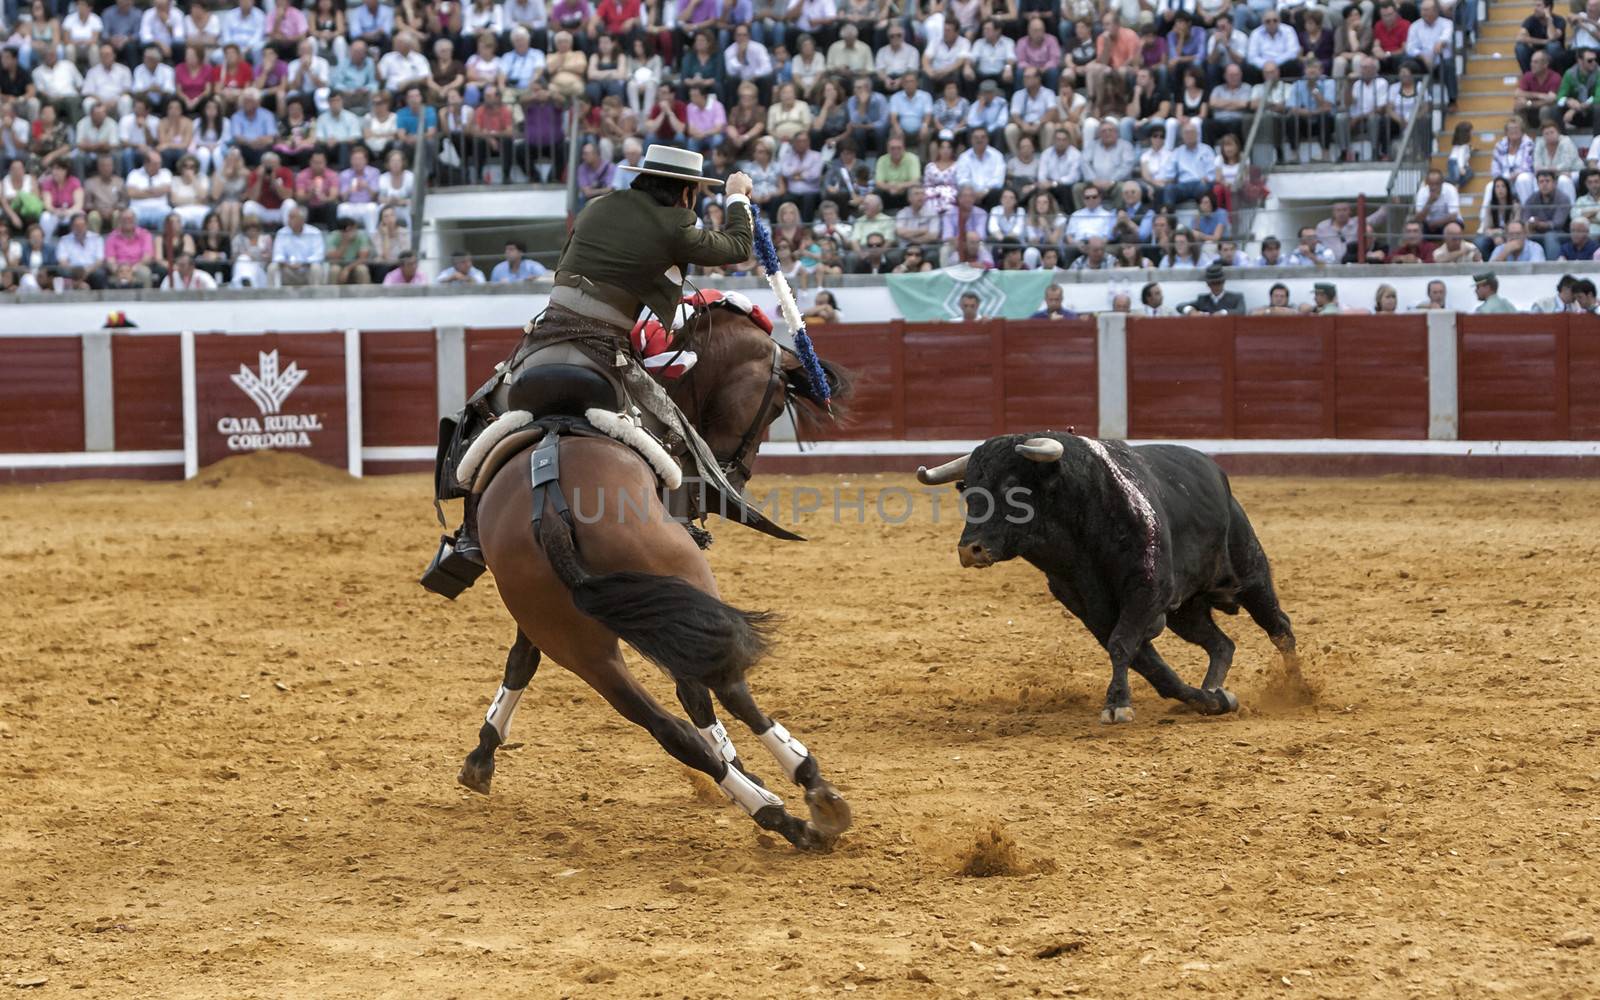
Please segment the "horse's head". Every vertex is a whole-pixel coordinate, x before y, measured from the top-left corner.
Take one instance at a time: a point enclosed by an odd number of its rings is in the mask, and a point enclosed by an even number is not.
[[[829,381],[830,403],[825,406],[809,381],[798,355],[785,348],[749,319],[725,309],[712,309],[688,330],[689,347],[697,353],[699,361],[689,372],[668,385],[669,393],[712,450],[730,481],[741,490],[750,476],[757,449],[769,425],[789,406],[802,433],[816,437],[842,418],[852,390],[849,373],[823,360],[822,365]]]

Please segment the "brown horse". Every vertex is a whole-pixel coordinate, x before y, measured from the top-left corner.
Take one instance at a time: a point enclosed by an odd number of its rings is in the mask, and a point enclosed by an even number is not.
[[[479,509],[482,547],[503,601],[519,626],[503,681],[457,780],[471,790],[489,792],[496,749],[506,740],[512,715],[543,654],[577,674],[626,718],[645,729],[677,760],[708,775],[763,828],[778,833],[801,849],[826,849],[850,824],[850,807],[821,773],[808,749],[758,708],[744,675],[766,652],[770,622],[767,615],[738,610],[720,601],[711,568],[692,535],[662,507],[655,473],[638,454],[612,439],[574,436],[560,438],[558,482],[575,515],[569,522],[547,501],[535,538],[529,450],[506,464],[483,494]],[[738,487],[749,477],[748,462],[766,428],[787,407],[813,432],[834,419],[809,387],[799,360],[743,315],[714,309],[686,338],[699,363],[669,386],[671,394]],[[733,716],[748,726],[778,762],[787,778],[803,788],[811,820],[797,819],[744,765],[713,709],[713,695]],[[626,668],[618,640],[624,640],[671,676],[690,723],[665,710]],[[836,407],[849,393],[848,378],[826,364]]]

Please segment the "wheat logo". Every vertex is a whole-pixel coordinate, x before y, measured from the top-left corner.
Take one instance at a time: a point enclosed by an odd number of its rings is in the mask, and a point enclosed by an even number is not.
[[[254,401],[264,416],[278,413],[283,403],[295,389],[302,383],[309,373],[292,362],[280,372],[278,350],[259,353],[259,375],[242,364],[238,373],[230,376],[232,382]]]

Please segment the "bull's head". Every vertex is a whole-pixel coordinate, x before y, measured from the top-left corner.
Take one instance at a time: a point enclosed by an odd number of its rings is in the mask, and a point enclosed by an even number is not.
[[[1033,437],[1025,439],[1011,436],[990,439],[969,454],[933,468],[918,468],[917,479],[925,485],[955,483],[963,498],[965,526],[957,547],[962,566],[981,568],[1019,556],[1038,532],[1035,506],[1042,495],[1041,482],[1054,470],[1065,449],[1062,441],[1053,437]]]

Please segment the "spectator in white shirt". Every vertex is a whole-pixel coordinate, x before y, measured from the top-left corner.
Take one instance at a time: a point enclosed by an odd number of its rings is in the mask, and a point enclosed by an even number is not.
[[[174,266],[160,286],[164,290],[197,290],[204,291],[215,290],[217,286],[215,279],[208,273],[197,268],[192,254],[184,253],[179,256]]]
[[[430,75],[430,68],[427,59],[414,49],[414,37],[409,31],[403,31],[395,36],[394,49],[383,56],[378,62],[378,74],[385,88],[393,94],[404,94],[411,86],[424,86]]]
[[[103,26],[101,18],[94,12],[90,0],[77,0],[73,11],[61,20],[61,26],[65,39],[67,60],[74,62],[91,62],[98,48]]]
[[[83,84],[84,108],[91,108],[96,104],[104,104],[112,116],[120,118],[131,110],[132,104],[130,94],[133,87],[133,76],[129,68],[116,60],[116,52],[109,43],[102,43],[99,49],[99,61],[85,75]]]
[[[1419,19],[1410,24],[1404,50],[1407,56],[1422,62],[1429,71],[1439,67],[1450,102],[1454,102],[1456,95],[1456,81],[1453,54],[1454,21],[1440,17],[1436,0],[1422,0]]]
[[[1058,205],[1070,208],[1073,203],[1071,199],[1072,188],[1082,180],[1082,155],[1078,148],[1071,143],[1069,133],[1064,129],[1057,129],[1053,135],[1051,145],[1040,155],[1040,184],[1049,187]]]
[[[946,18],[941,37],[928,44],[922,56],[923,74],[929,81],[928,90],[938,93],[948,79],[959,81],[970,59],[971,47],[967,39],[961,36],[953,18]]]
[[[1459,194],[1456,186],[1445,181],[1442,172],[1437,169],[1431,169],[1426,176],[1426,182],[1417,190],[1414,201],[1414,213],[1410,220],[1422,224],[1427,235],[1435,237],[1442,235],[1445,226],[1452,222],[1461,223]]]
[[[151,8],[145,12],[141,20],[139,42],[143,47],[156,46],[162,60],[169,63],[174,62],[173,53],[174,46],[184,42],[183,14],[173,7],[170,0],[156,0]]]
[[[456,251],[451,258],[451,266],[440,272],[434,282],[436,284],[484,284],[487,280],[483,272],[474,266],[472,255],[463,251]]]
[[[176,93],[175,73],[172,66],[163,63],[160,49],[154,45],[147,45],[144,50],[144,58],[140,65],[134,69],[132,76],[132,93],[143,98],[151,108],[164,107],[167,99]]]
[[[905,42],[905,25],[895,20],[888,29],[889,44],[877,51],[875,58],[875,71],[878,81],[878,88],[886,93],[892,92],[905,73],[916,73],[920,65],[920,54],[916,48]]]
[[[958,187],[971,187],[977,195],[981,204],[987,209],[998,203],[1001,189],[1005,186],[1006,172],[1005,157],[996,149],[990,145],[988,131],[980,126],[970,132],[970,147],[957,158],[956,166]]]
[[[32,80],[41,101],[55,105],[62,121],[74,122],[81,116],[83,78],[75,63],[58,57],[57,46],[47,44],[43,48],[42,61],[32,70]]]
[[[151,150],[145,153],[143,166],[130,172],[126,179],[129,207],[135,214],[138,224],[143,228],[158,229],[172,210],[169,195],[172,182],[172,173],[163,167],[161,156],[158,152]]]
[[[331,69],[327,60],[316,53],[316,40],[308,36],[300,41],[298,49],[298,58],[290,62],[287,69],[286,84],[288,96],[300,95],[311,97],[319,114],[327,110]]]
[[[729,81],[750,82],[770,82],[773,72],[773,63],[769,52],[764,45],[751,39],[750,26],[744,22],[735,26],[733,32],[733,41],[724,52],[724,71]]]
[[[1390,102],[1388,81],[1378,76],[1379,61],[1371,56],[1362,56],[1359,63],[1359,78],[1350,85],[1347,101],[1347,115],[1345,121],[1345,133],[1341,138],[1341,144],[1347,151],[1347,158],[1355,159],[1355,155],[1351,148],[1351,141],[1371,143],[1373,157],[1382,156],[1386,150],[1392,129],[1392,121],[1388,113]]]
[[[1262,15],[1262,24],[1250,34],[1247,51],[1247,63],[1251,73],[1251,83],[1261,82],[1263,66],[1270,61],[1277,64],[1281,75],[1285,78],[1296,78],[1302,74],[1300,41],[1295,30],[1282,24],[1276,8],[1268,8]]]

